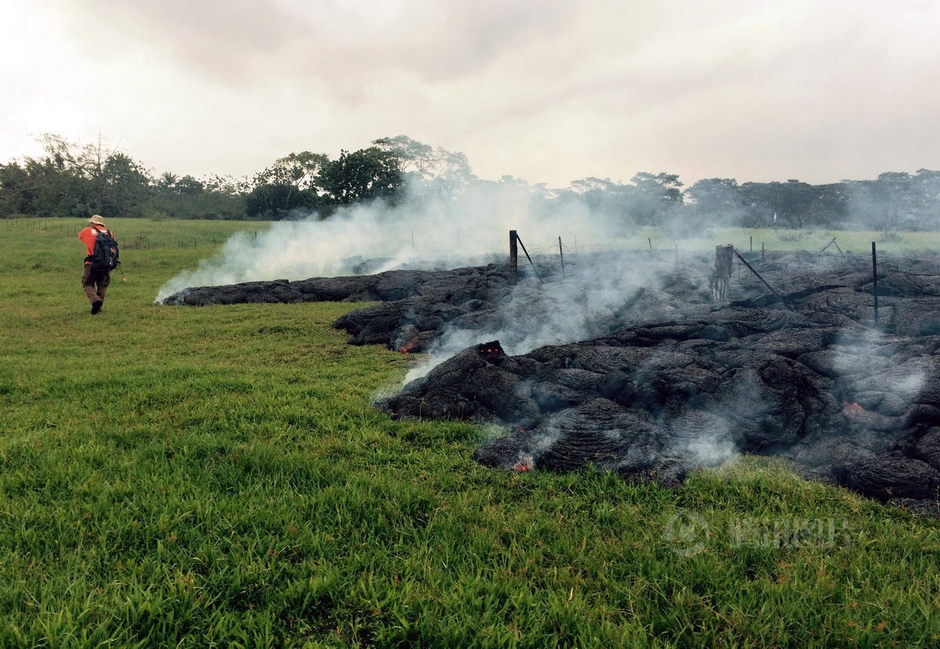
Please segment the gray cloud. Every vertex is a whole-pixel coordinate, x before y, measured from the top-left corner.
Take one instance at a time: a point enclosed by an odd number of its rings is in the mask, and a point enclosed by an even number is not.
[[[307,149],[331,154],[368,145],[372,139],[403,133],[430,144],[466,153],[476,173],[490,179],[506,174],[556,186],[590,175],[626,181],[638,171],[671,171],[688,183],[704,177],[736,177],[740,181],[797,178],[811,182],[873,177],[882,171],[940,167],[940,131],[933,124],[940,102],[933,66],[940,57],[940,3],[914,0],[886,3],[873,0],[775,3],[729,0],[709,3],[503,0],[437,2],[433,0],[286,0],[186,1],[40,0],[26,8],[0,8],[0,17],[27,16],[30,30],[0,28],[8,53],[3,71],[11,90],[0,102],[0,161],[17,155],[26,133],[56,132],[73,140],[105,133],[158,172],[249,174],[292,151]],[[32,45],[15,40],[31,30]]]

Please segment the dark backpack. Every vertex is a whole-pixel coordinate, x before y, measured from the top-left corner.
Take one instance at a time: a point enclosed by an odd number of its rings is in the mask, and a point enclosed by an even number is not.
[[[94,249],[90,258],[92,270],[103,270],[110,271],[116,269],[120,262],[118,244],[108,230],[99,230],[97,234]]]

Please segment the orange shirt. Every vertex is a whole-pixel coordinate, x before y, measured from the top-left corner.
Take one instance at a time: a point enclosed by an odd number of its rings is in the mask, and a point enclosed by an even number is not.
[[[98,231],[109,232],[106,228],[92,225],[82,230],[78,233],[78,237],[86,246],[89,256],[93,254]],[[86,265],[92,262],[86,261]],[[114,236],[112,232],[111,234],[112,238]]]

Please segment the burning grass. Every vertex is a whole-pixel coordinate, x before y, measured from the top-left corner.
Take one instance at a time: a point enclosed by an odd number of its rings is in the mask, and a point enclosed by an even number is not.
[[[102,315],[88,316],[75,269],[81,253],[72,237],[20,232],[0,221],[0,246],[16,241],[43,261],[24,293],[20,268],[0,267],[0,412],[0,646],[234,646],[357,646],[717,646],[932,645],[940,641],[940,622],[935,614],[940,583],[940,522],[881,506],[846,491],[801,480],[779,463],[747,459],[733,467],[694,473],[680,489],[634,484],[595,470],[566,474],[491,471],[471,460],[483,432],[467,424],[396,421],[370,407],[372,394],[404,374],[411,357],[375,346],[353,347],[330,325],[350,304],[242,305],[185,310],[153,307],[152,295],[176,268],[196,263],[204,250],[133,251],[124,262],[129,284],[115,286]]]

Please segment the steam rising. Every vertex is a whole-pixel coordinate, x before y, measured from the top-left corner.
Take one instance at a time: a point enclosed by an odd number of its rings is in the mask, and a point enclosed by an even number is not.
[[[585,340],[604,334],[614,312],[657,281],[661,271],[653,261],[641,271],[616,257],[587,269],[578,268],[578,249],[596,251],[611,245],[611,231],[625,231],[625,224],[579,200],[549,201],[543,191],[511,178],[502,182],[475,182],[459,190],[441,191],[436,185],[414,181],[401,204],[377,202],[345,208],[323,221],[314,213],[294,221],[281,221],[256,236],[243,233],[231,237],[215,258],[201,262],[197,269],[182,272],[161,287],[156,302],[190,287],[221,285],[253,281],[369,274],[395,269],[447,269],[508,259],[508,231],[517,230],[526,250],[520,250],[520,271],[530,275],[499,308],[499,326],[491,330],[444,329],[429,351],[428,361],[409,372],[406,382],[419,377],[456,352],[484,340],[499,339],[508,354],[523,354],[540,346]],[[567,280],[539,283],[522,252],[529,252],[537,265],[544,262],[558,269],[560,237],[567,262]]]
[[[267,231],[252,235],[242,233],[232,236],[215,258],[202,261],[196,269],[184,271],[159,288],[156,303],[189,287],[222,285],[253,281],[368,274],[394,269],[433,269],[456,268],[492,260],[494,254],[506,255],[509,230],[516,229],[531,252],[556,248],[559,236],[588,243],[606,240],[609,230],[602,219],[594,218],[577,202],[549,212],[537,193],[520,181],[474,183],[461,190],[459,196],[414,182],[403,201],[393,206],[380,201],[343,208],[323,221],[317,213],[294,214],[295,220],[277,222]]]
[[[917,399],[930,378],[931,369],[929,359],[911,359],[902,364],[897,364],[895,358],[898,350],[876,329],[862,332],[846,333],[835,347],[834,365],[841,377],[846,398],[859,403],[866,409],[876,404],[868,403],[868,396],[889,394],[897,401],[892,410],[900,412]],[[890,404],[877,404],[884,408]]]
[[[693,466],[716,467],[735,460],[740,456],[727,420],[701,411],[692,411],[677,418],[669,424],[675,441],[668,454],[687,459]]]
[[[641,273],[618,264],[579,269],[576,264],[568,264],[568,278],[541,283],[532,277],[519,286],[510,299],[499,305],[498,327],[491,329],[473,329],[445,328],[431,346],[428,360],[408,373],[405,382],[421,377],[438,364],[461,350],[485,340],[498,340],[508,355],[524,354],[539,347],[586,340],[611,333],[609,327],[618,309],[657,280],[655,270],[647,269]],[[585,273],[590,275],[589,281],[584,277]]]

